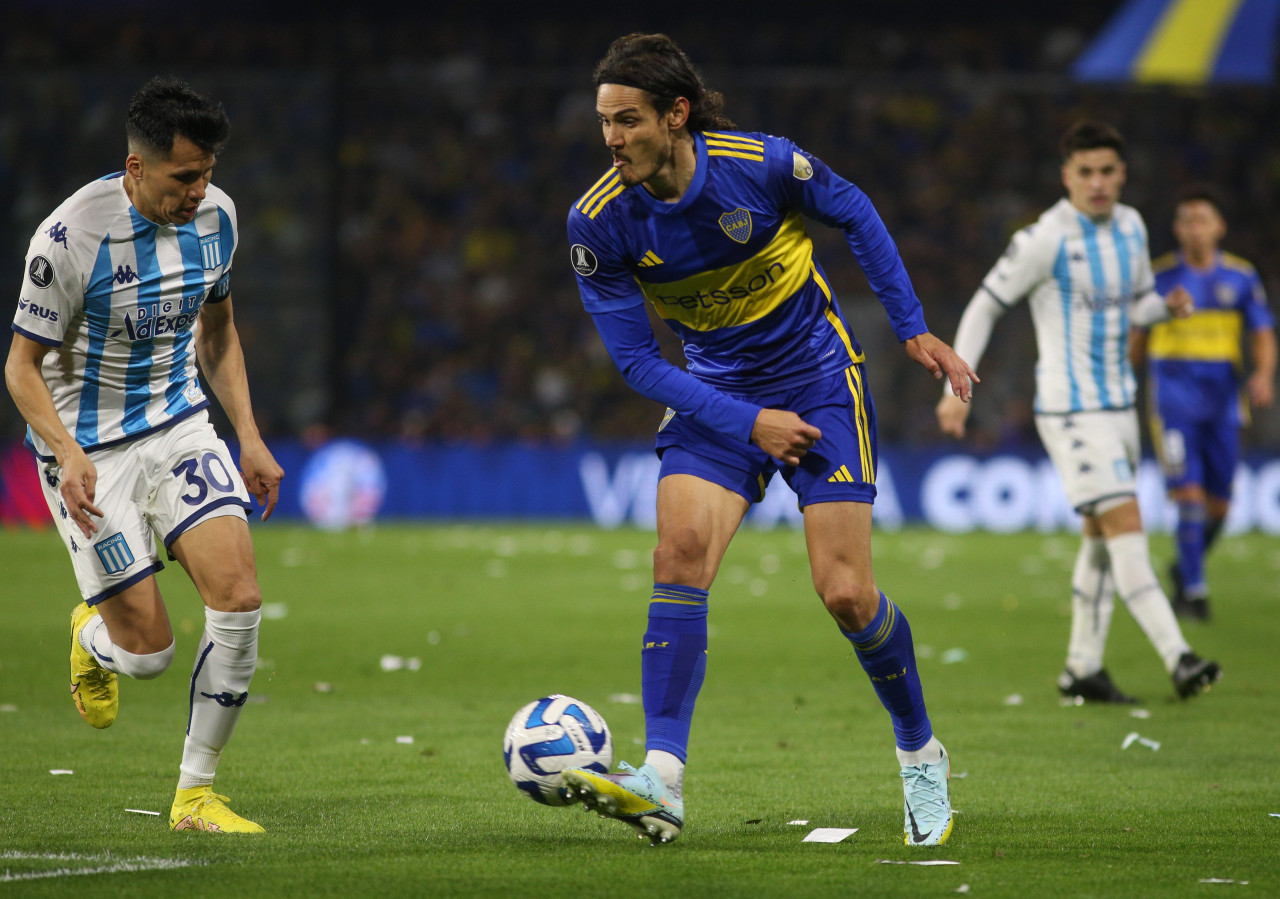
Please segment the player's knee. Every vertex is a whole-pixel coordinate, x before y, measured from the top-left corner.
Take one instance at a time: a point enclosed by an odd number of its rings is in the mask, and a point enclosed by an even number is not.
[[[874,583],[869,581],[864,583],[852,579],[815,584],[819,595],[829,612],[844,629],[852,631],[861,630],[871,623],[877,613],[880,594]]]
[[[653,563],[655,580],[662,583],[673,583],[702,588],[709,586],[707,553],[708,543],[695,529],[681,529],[663,537],[655,548],[653,554]]]
[[[116,648],[114,660],[121,673],[139,680],[147,680],[155,678],[162,674],[171,664],[175,654],[175,644],[171,639],[168,647],[156,652],[132,653]]]
[[[227,612],[252,612],[260,609],[262,601],[260,589],[255,579],[247,577],[238,579],[220,588],[208,600],[208,605],[218,611]]]

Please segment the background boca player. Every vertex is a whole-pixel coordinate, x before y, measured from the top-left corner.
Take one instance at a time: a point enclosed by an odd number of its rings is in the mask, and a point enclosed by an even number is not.
[[[1146,365],[1148,410],[1153,441],[1165,475],[1169,495],[1177,504],[1176,557],[1170,569],[1174,613],[1198,620],[1209,619],[1209,589],[1204,567],[1205,555],[1220,534],[1230,506],[1233,479],[1240,456],[1240,432],[1252,409],[1263,409],[1273,404],[1277,353],[1275,326],[1262,283],[1251,262],[1218,248],[1227,231],[1222,199],[1212,187],[1200,185],[1185,190],[1176,204],[1173,227],[1179,250],[1152,262],[1158,292],[1167,293],[1181,286],[1191,296],[1195,308],[1188,317],[1132,330],[1129,353],[1136,369]],[[1248,344],[1252,372],[1245,378],[1244,341]]]
[[[842,230],[910,356],[968,400],[973,372],[948,346],[931,334],[896,247],[864,193],[784,138],[737,131],[684,53],[665,35],[631,34],[615,41],[594,72],[597,113],[613,165],[570,210],[568,223],[570,254],[583,302],[620,372],[634,390],[669,407],[655,441],[661,459],[653,588],[640,659],[647,748],[644,766],[604,776],[580,768],[565,775],[588,807],[625,821],[658,843],[677,838],[684,824],[683,774],[694,704],[706,671],[708,594],[724,552],[748,509],[778,470],[799,496],[815,589],[860,660],[893,723],[905,793],[904,840],[911,845],[941,844],[951,833],[947,754],[932,732],[916,667],[910,628],[902,611],[881,592],[872,575],[870,536],[876,462],[875,410],[867,385],[863,354],[817,261],[802,216]],[[688,372],[663,360],[645,310],[647,300],[684,343]]]
[[[235,814],[211,788],[218,760],[237,722],[255,668],[261,599],[246,516],[251,491],[271,514],[283,472],[263,442],[254,421],[241,348],[231,311],[230,272],[238,240],[235,206],[209,179],[230,128],[224,110],[180,81],[156,77],[132,97],[126,123],[128,150],[124,171],[89,183],[52,212],[32,238],[5,371],[7,386],[28,425],[27,444],[34,451],[50,511],[70,554],[83,599],[71,617],[71,693],[83,717],[97,729],[112,725],[118,710],[118,674],[149,680],[165,671],[174,656],[173,632],[154,576],[163,566],[157,540],[188,572],[207,608],[194,670],[185,742],[170,820],[173,829],[256,833],[263,828]],[[207,401],[196,370],[196,359],[236,430],[241,449],[239,467],[208,421]]]

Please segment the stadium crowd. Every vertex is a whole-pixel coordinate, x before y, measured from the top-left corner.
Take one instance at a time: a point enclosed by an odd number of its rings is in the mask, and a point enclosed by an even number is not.
[[[564,222],[568,208],[609,165],[595,119],[589,69],[619,28],[614,22],[549,19],[521,28],[437,23],[419,28],[332,15],[290,25],[248,17],[203,23],[186,34],[157,31],[142,14],[101,21],[73,17],[55,27],[11,9],[0,20],[0,205],[0,252],[15,292],[28,237],[44,213],[87,179],[118,169],[123,158],[122,99],[155,71],[175,71],[226,102],[234,132],[214,179],[237,197],[243,245],[235,259],[236,309],[262,428],[271,435],[345,434],[427,441],[645,440],[662,413],[622,384],[581,307],[568,259]],[[1227,248],[1257,263],[1272,297],[1280,296],[1279,225],[1267,211],[1280,207],[1280,101],[1268,90],[1093,89],[1071,82],[1067,67],[1111,6],[1087,2],[1069,29],[1022,15],[1015,24],[896,18],[874,27],[841,26],[815,46],[801,29],[755,28],[733,47],[718,38],[716,23],[692,18],[666,27],[704,64],[708,84],[727,94],[727,112],[742,129],[786,134],[866,190],[895,236],[935,334],[950,340],[961,310],[1012,234],[1062,193],[1053,148],[1069,121],[1088,113],[1117,123],[1130,142],[1130,179],[1123,199],[1144,211],[1156,253],[1173,247],[1168,225],[1177,191],[1191,181],[1212,181],[1232,200]],[[882,441],[925,444],[939,439],[932,410],[941,390],[907,360],[839,234],[812,224],[817,251],[870,358]],[[979,446],[1033,443],[1028,371],[1036,354],[1028,316],[1013,314],[982,364],[984,400],[970,425]],[[1250,442],[1280,447],[1280,423],[1273,414],[1252,429]],[[11,404],[0,404],[0,437],[18,438],[21,423]]]

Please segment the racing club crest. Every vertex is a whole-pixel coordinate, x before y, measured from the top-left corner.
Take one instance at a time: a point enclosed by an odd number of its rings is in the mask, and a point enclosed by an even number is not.
[[[741,244],[746,244],[752,233],[752,221],[749,211],[739,206],[734,211],[723,213],[718,219],[720,226],[729,238]]]

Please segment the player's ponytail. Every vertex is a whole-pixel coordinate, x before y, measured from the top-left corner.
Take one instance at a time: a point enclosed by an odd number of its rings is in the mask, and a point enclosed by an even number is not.
[[[672,39],[663,34],[632,33],[619,38],[613,42],[593,73],[593,84],[598,89],[601,84],[616,84],[642,89],[651,95],[655,109],[661,114],[669,112],[678,97],[684,97],[690,102],[689,131],[732,130],[737,126],[723,112],[725,100],[722,94],[706,87],[698,70]]]

